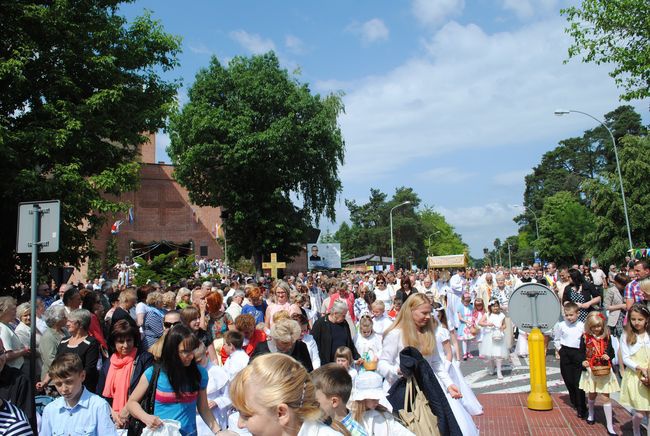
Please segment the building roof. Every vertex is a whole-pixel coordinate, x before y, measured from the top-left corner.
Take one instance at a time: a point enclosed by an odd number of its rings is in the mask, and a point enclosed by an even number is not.
[[[383,256],[372,254],[362,256],[342,261],[342,264],[348,264],[371,263],[376,263],[387,264],[387,265],[392,263],[392,258],[388,256]]]

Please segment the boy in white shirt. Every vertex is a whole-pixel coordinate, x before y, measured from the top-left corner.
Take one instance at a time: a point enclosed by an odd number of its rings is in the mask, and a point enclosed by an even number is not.
[[[371,304],[371,310],[373,318],[373,331],[378,335],[383,337],[383,334],[386,329],[391,326],[393,322],[386,314],[385,305],[382,301],[378,300]]]
[[[244,337],[242,333],[237,331],[229,331],[224,334],[224,343],[223,348],[228,355],[229,356],[224,365],[224,368],[232,381],[237,374],[248,365],[250,358],[246,352],[242,349],[244,340]]]

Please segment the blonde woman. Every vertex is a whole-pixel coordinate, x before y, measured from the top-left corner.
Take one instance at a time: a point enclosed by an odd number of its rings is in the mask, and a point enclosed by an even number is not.
[[[268,330],[274,325],[273,315],[277,312],[284,310],[290,312],[291,304],[289,300],[291,292],[290,286],[285,282],[281,280],[278,280],[273,289],[275,297],[275,301],[269,304],[266,310],[265,319],[265,323]]]
[[[230,386],[230,395],[233,406],[239,411],[239,426],[247,429],[254,436],[339,436],[342,434],[319,422],[323,416],[315,396],[315,389],[305,368],[296,360],[288,356],[280,354],[268,354],[259,357],[239,373]]]
[[[471,417],[458,399],[463,398],[460,390],[453,382],[445,368],[437,351],[435,332],[436,325],[432,315],[432,306],[425,294],[415,293],[407,299],[397,316],[393,325],[386,330],[383,337],[382,352],[378,364],[378,371],[390,385],[396,382],[401,375],[399,353],[406,347],[413,347],[418,350],[431,367],[442,388],[446,391],[447,400],[452,410],[463,435],[479,435]]]

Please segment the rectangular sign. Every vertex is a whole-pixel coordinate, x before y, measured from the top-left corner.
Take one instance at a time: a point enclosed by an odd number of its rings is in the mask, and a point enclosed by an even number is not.
[[[19,203],[18,220],[17,253],[31,253],[34,236],[34,220],[36,216],[34,212],[34,205],[39,205],[41,212],[40,234],[37,239],[40,244],[40,248],[39,252],[43,253],[54,252],[58,252],[60,235],[59,229],[60,221],[60,200],[51,200],[49,201],[40,201]]]
[[[311,243],[307,245],[307,250],[308,270],[327,269],[341,269],[341,251],[339,243]]]

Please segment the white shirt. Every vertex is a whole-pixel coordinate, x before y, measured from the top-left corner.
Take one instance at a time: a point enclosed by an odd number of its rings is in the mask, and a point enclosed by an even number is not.
[[[367,410],[364,414],[360,423],[365,428],[368,433],[368,436],[415,436],[415,434],[396,421],[391,414],[387,412],[381,413],[376,410]]]
[[[391,330],[384,338],[382,353],[378,365],[378,371],[391,386],[398,378],[397,370],[400,364],[399,357],[399,353],[405,348],[402,339],[402,333],[400,329]],[[454,384],[445,368],[437,351],[435,348],[432,354],[424,357],[427,361],[445,389]]]
[[[378,335],[383,336],[384,331],[391,326],[393,322],[388,316],[384,314],[380,317],[374,318],[373,321],[373,332]]]
[[[633,361],[631,357],[638,352],[646,353],[646,359],[650,359],[650,338],[647,333],[637,335],[637,339],[635,345],[629,345],[627,342],[627,334],[625,331],[620,339],[622,360],[626,367],[635,370],[639,365]],[[641,349],[645,347],[645,351]]]
[[[580,339],[584,332],[584,324],[581,320],[569,325],[566,320],[556,324],[554,331],[554,345],[556,350],[558,350],[564,346],[577,349],[580,345]]]
[[[307,334],[303,336],[302,340],[307,346],[310,356],[312,363],[313,369],[318,369],[321,365],[321,361],[320,359],[318,347],[316,342],[311,334]]]
[[[460,296],[463,293],[465,284],[466,283],[465,278],[457,274],[456,274],[452,276],[450,280],[449,285],[453,293]]]
[[[341,433],[331,428],[326,425],[319,422],[312,421],[308,421],[303,423],[297,436],[341,436]]]
[[[591,270],[590,272],[592,277],[593,283],[596,286],[603,286],[604,282],[604,280],[607,276],[605,274],[601,269],[597,269],[596,271]]]
[[[241,314],[242,310],[242,306],[233,301],[230,305],[226,311],[231,317],[234,320]]]
[[[369,337],[365,337],[360,334],[358,334],[355,340],[355,346],[360,356],[364,357],[364,354],[367,353],[371,359],[377,358],[378,359],[381,354],[382,348],[382,336],[378,334],[373,331]]]
[[[224,370],[228,373],[231,381],[235,376],[248,365],[250,358],[246,352],[242,350],[235,350],[227,359],[223,366]]]

